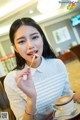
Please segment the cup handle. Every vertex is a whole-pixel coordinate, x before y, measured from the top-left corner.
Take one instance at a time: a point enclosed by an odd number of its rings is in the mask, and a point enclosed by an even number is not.
[[[57,108],[55,104],[53,104],[54,110],[56,113]]]
[[[53,105],[55,113],[56,111],[57,110],[62,111],[62,109],[59,109],[54,103]]]

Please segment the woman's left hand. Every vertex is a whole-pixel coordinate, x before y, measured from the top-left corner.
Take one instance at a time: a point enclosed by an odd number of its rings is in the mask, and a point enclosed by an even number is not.
[[[74,103],[75,102],[80,103],[80,93],[75,93],[73,96]]]

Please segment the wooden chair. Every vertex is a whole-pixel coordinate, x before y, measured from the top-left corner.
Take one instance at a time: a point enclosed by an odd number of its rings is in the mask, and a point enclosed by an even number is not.
[[[79,61],[80,61],[80,44],[79,44],[75,46],[70,48],[70,51],[75,54]]]
[[[65,63],[70,62],[70,61],[75,59],[76,57],[71,51],[69,52],[67,52],[58,56],[57,58],[60,59]]]
[[[16,119],[10,107],[9,101],[5,91],[2,83],[4,82],[1,82],[2,78],[0,81],[0,112],[8,112],[9,120],[16,120]]]

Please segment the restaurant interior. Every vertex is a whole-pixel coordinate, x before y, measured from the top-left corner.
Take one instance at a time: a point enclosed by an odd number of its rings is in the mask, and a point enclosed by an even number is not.
[[[3,84],[5,76],[12,70],[15,68],[16,64],[15,60],[15,56],[12,44],[10,43],[9,36],[9,28],[13,21],[19,18],[26,17],[30,17],[34,19],[41,27],[46,35],[47,38],[49,43],[57,58],[62,60],[66,66],[68,72],[71,88],[74,92],[80,92],[80,0],[21,0],[23,1],[17,0],[0,0],[0,101],[2,101],[2,103],[0,103],[0,111],[8,111],[9,115],[9,120],[15,120],[15,116],[14,116],[12,111],[10,107],[8,99],[4,89],[4,84]],[[74,120],[80,120],[78,118]]]

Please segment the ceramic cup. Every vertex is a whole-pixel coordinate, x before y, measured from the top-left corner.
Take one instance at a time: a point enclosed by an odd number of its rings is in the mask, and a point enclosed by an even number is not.
[[[71,113],[74,109],[74,104],[73,97],[69,95],[64,95],[66,96],[62,96],[56,99],[55,104],[56,108],[56,112],[58,110],[60,114],[65,115],[70,115]]]

